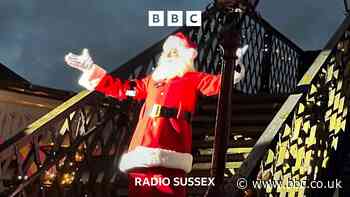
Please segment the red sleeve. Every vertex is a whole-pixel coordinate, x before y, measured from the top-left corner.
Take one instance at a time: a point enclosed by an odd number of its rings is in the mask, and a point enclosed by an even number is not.
[[[147,86],[149,78],[148,77],[141,79],[130,80],[126,80],[122,82],[119,78],[106,74],[101,80],[95,88],[95,90],[104,94],[107,96],[110,96],[121,101],[125,99],[129,96],[130,96],[136,100],[142,100],[146,98],[147,94]]]
[[[204,95],[209,96],[218,95],[220,91],[221,81],[221,74],[215,75],[210,74],[206,73],[201,73],[199,79],[198,85],[197,86],[197,90],[198,90]]]

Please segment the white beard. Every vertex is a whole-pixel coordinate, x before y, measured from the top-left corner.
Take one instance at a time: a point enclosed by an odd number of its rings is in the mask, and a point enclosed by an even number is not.
[[[165,80],[173,78],[177,76],[182,77],[186,72],[195,71],[193,64],[193,59],[190,57],[169,58],[163,54],[159,57],[158,63],[156,68],[153,72],[152,75],[152,79],[156,81]]]

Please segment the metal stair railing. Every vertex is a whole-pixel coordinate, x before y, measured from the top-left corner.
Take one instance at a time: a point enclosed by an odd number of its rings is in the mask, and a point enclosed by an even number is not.
[[[119,156],[127,147],[134,124],[137,119],[137,106],[131,101],[121,103],[95,92],[83,91],[78,94],[33,123],[13,137],[0,145],[0,192],[7,196],[75,196],[120,195],[120,191],[114,185],[122,184],[123,178],[117,168]],[[243,61],[247,71],[245,79],[239,84],[235,88],[244,93],[251,95],[258,94],[266,86],[270,87],[271,94],[285,94],[295,89],[296,85],[292,83],[297,80],[297,72],[302,50],[269,25],[260,16],[244,16],[241,31],[241,44],[249,44],[249,49]],[[222,54],[220,50],[218,33],[225,25],[225,14],[217,10],[216,6],[209,6],[203,14],[203,26],[191,29],[187,28],[179,29],[189,35],[199,46],[199,55],[196,62],[197,70],[216,74],[220,69],[220,62]],[[122,78],[138,78],[150,73],[155,66],[164,39],[117,69],[113,74]],[[275,67],[275,73],[263,71],[268,66]],[[267,61],[271,65],[266,65]]]
[[[344,146],[338,148],[349,129],[348,114],[350,83],[350,17],[348,16],[341,25],[300,81],[296,92],[290,95],[257,142],[252,151],[242,165],[235,177],[226,183],[227,196],[243,196],[243,192],[263,196],[332,196],[336,185],[337,171],[334,167],[337,162],[334,157],[339,149],[348,148]]]

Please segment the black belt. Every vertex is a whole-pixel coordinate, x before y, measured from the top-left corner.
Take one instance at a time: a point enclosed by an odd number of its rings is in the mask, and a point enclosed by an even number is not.
[[[179,110],[175,108],[169,108],[158,104],[154,104],[148,111],[147,114],[151,117],[164,117],[171,118],[184,119],[188,121],[191,121],[191,113],[189,112],[180,112],[179,114]]]

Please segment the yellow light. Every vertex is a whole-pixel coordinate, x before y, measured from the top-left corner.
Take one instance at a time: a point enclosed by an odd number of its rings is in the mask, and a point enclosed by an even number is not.
[[[75,155],[75,160],[76,162],[80,162],[83,161],[84,157],[84,156],[81,152],[77,152]]]
[[[71,173],[67,173],[63,174],[61,182],[62,185],[68,185],[72,184],[73,180],[74,182],[75,175],[74,177],[75,173],[76,172],[69,172]]]
[[[46,171],[43,176],[42,178],[42,182],[45,187],[51,187],[56,177],[55,169],[51,169],[47,171]]]

